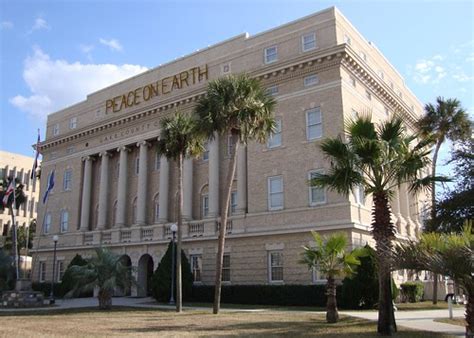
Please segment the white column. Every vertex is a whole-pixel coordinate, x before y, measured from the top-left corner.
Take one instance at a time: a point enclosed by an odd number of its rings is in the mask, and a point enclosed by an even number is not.
[[[183,162],[183,212],[182,214],[184,219],[188,220],[192,220],[192,209],[193,175],[193,158],[185,158]]]
[[[139,146],[139,168],[137,196],[137,221],[138,225],[146,225],[146,210],[147,192],[148,154],[148,150],[149,142],[143,141],[136,144]]]
[[[121,227],[125,226],[126,220],[127,194],[128,164],[128,155],[129,149],[124,146],[117,149],[120,154],[119,163],[119,173],[118,184],[117,203],[116,226]]]
[[[107,224],[108,197],[109,193],[108,189],[109,183],[109,158],[110,154],[106,152],[100,153],[101,161],[100,179],[99,194],[99,201],[98,220],[97,229],[102,230],[106,228]]]
[[[88,231],[89,229],[90,210],[91,198],[91,193],[92,171],[92,157],[88,156],[82,159],[85,162],[84,167],[83,188],[82,192],[81,211],[81,216],[80,231]]]
[[[409,192],[409,188],[407,183],[403,183],[400,189],[400,212],[405,219],[406,221],[406,228],[405,226],[407,236],[411,236],[413,231],[413,223],[410,216],[410,208],[409,203],[410,205]]]
[[[217,133],[215,133],[214,138],[209,144],[209,207],[209,217],[217,217],[219,214],[219,137]]]
[[[160,156],[160,166],[159,189],[159,222],[161,223],[168,222],[168,210],[169,188],[169,162],[165,156]]]
[[[402,216],[400,212],[400,197],[399,188],[395,186],[394,190],[394,194],[392,200],[392,210],[394,218],[394,223],[396,227],[399,234],[402,234],[403,229],[405,228],[406,222]]]
[[[247,206],[247,150],[245,144],[239,144],[237,158],[237,213],[245,213]]]

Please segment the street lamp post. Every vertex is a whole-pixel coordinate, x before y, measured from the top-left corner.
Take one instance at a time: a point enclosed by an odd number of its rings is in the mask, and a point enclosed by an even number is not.
[[[173,237],[172,238],[172,262],[171,283],[171,293],[169,302],[170,306],[175,304],[174,294],[175,274],[176,257],[175,248],[175,243],[177,228],[177,224],[173,223],[170,228],[172,232]]]
[[[58,239],[59,239],[57,235],[54,235],[53,238],[54,245],[53,262],[53,266],[51,284],[50,299],[50,303],[53,304],[55,303],[54,292],[55,271],[56,263],[56,252]]]

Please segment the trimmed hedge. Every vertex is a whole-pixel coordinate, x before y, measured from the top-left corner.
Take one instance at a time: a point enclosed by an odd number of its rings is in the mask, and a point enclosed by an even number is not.
[[[422,282],[405,282],[400,285],[403,299],[411,303],[413,303],[421,301],[423,297],[424,291],[424,286]]]
[[[233,304],[267,305],[290,306],[310,306],[325,307],[327,301],[325,285],[222,285],[221,298],[222,303]],[[192,294],[189,301],[194,302],[199,302],[212,303],[214,298],[214,286],[200,286],[194,285],[192,289]],[[337,297],[338,307],[345,307],[341,302],[341,286],[337,286]]]

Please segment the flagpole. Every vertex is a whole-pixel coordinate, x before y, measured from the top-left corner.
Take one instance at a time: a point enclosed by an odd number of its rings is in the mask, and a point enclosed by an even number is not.
[[[18,280],[20,276],[19,275],[19,264],[18,259],[19,261],[18,252],[17,227],[15,221],[16,198],[15,192],[16,188],[16,182],[15,178],[12,178],[13,182],[13,202],[10,206],[10,210],[12,218],[12,223],[13,229],[12,233],[13,245],[13,252],[15,268],[16,276],[16,280]]]
[[[27,261],[29,250],[28,245],[29,247],[29,235],[30,225],[28,222],[26,226],[25,225],[26,237],[26,242],[25,255],[24,272],[23,278],[27,279]]]

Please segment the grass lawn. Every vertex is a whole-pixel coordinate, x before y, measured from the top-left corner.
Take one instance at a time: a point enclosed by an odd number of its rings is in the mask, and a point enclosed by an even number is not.
[[[429,310],[444,309],[448,309],[448,303],[444,301],[438,301],[436,305],[432,304],[432,301],[421,301],[423,302],[411,303],[400,303],[396,304],[397,307],[399,311],[414,310]],[[459,308],[463,308],[465,306],[463,305],[457,304],[453,304],[453,309]]]
[[[453,319],[445,318],[434,319],[435,322],[439,322],[444,323],[461,326],[465,327],[466,325],[466,323],[465,318],[461,317],[454,317]]]
[[[12,313],[0,313],[0,337],[70,337],[137,336],[186,336],[190,337],[203,336],[225,336],[300,337],[336,337],[342,335],[346,337],[377,337],[376,330],[376,323],[356,318],[343,316],[338,324],[326,324],[324,314],[289,311],[269,311],[254,313],[244,312],[222,313],[216,317],[208,312],[190,310],[180,314],[170,311],[118,307],[111,311],[100,311],[95,308],[48,311],[36,311],[25,313],[20,312]],[[416,331],[400,328],[397,337],[449,337],[438,334]]]

